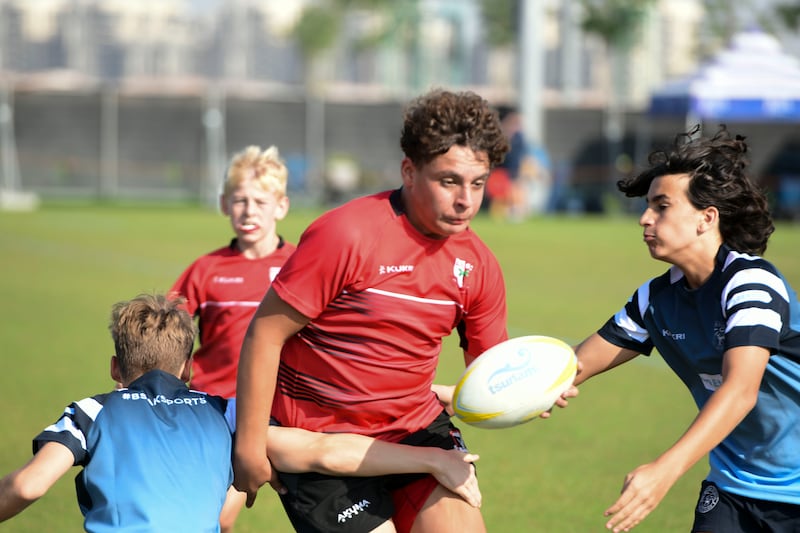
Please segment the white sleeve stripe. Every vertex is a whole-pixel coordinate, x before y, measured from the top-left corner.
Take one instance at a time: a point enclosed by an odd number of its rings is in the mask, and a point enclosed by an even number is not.
[[[81,447],[85,450],[87,445],[84,433],[76,427],[73,417],[75,416],[76,410],[72,407],[67,407],[64,412],[65,414],[55,423],[47,427],[44,431],[57,432],[65,432],[70,434],[80,442]],[[93,421],[94,421],[103,407],[98,401],[93,398],[86,398],[75,403],[80,410]]]
[[[641,343],[645,342],[649,336],[647,330],[641,327],[623,310],[620,310],[615,316],[615,322],[629,334],[632,338]]]
[[[780,314],[771,309],[749,308],[734,313],[728,320],[726,329],[726,333],[737,327],[744,327],[763,326],[774,330],[779,333],[782,328],[782,322]]]
[[[101,410],[102,410],[103,406],[93,398],[86,398],[77,402],[76,402],[82,411],[94,421]]]
[[[650,283],[646,283],[638,289],[638,306],[640,317],[644,317],[646,313],[647,309],[649,305],[650,295]]]
[[[80,442],[81,448],[85,450],[86,448],[86,442],[84,434],[76,427],[72,419],[68,416],[64,416],[55,423],[47,427],[44,431],[58,433],[68,433]]]
[[[779,277],[768,271],[758,268],[747,269],[742,270],[733,275],[729,282],[727,283],[722,295],[723,302],[727,301],[729,294],[738,287],[748,284],[760,284],[768,287],[780,295],[785,301],[789,302],[789,296],[785,285]]]
[[[770,293],[764,290],[747,290],[734,294],[728,302],[727,309],[729,310],[742,303],[753,302],[769,303],[773,301]]]
[[[649,338],[649,334],[646,329],[640,326],[627,312],[626,306],[616,313],[614,317],[614,322],[628,334],[633,339],[638,342],[643,343]],[[637,289],[637,299],[636,304],[638,308],[640,317],[644,317],[646,311],[649,304],[649,297],[650,285],[648,281]],[[634,303],[630,299],[629,304]]]

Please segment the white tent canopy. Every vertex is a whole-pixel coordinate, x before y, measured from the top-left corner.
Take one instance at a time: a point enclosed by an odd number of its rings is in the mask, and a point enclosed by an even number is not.
[[[650,115],[686,116],[687,124],[704,119],[716,119],[745,122],[800,121],[800,60],[782,51],[778,39],[759,31],[747,31],[734,36],[729,46],[688,77],[670,82],[654,92],[651,98]]]

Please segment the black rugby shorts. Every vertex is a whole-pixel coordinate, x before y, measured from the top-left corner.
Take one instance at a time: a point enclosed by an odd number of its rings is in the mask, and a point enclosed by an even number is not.
[[[396,511],[392,493],[429,475],[425,474],[404,474],[373,477],[340,477],[314,473],[291,474],[279,473],[279,477],[288,492],[280,497],[288,518],[298,533],[361,533],[372,530],[391,518]],[[459,431],[455,427],[446,413],[442,412],[428,427],[408,436],[401,443],[412,445],[466,450]]]
[[[691,532],[696,533],[751,533],[760,532],[783,533],[800,533],[800,505],[749,498],[720,490],[713,482],[703,481],[695,512],[694,523]]]

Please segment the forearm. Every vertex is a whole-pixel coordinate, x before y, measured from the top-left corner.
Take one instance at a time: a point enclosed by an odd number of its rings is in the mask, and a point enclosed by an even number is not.
[[[356,435],[327,435],[315,469],[323,473],[358,476],[374,476],[392,474],[419,473],[427,473],[433,476],[439,484],[462,498],[472,506],[479,507],[481,503],[481,496],[473,463],[480,458],[476,455],[455,450],[448,450],[432,447],[419,447],[385,442]]]
[[[435,448],[427,448],[390,443],[355,434],[338,434],[336,435],[326,435],[320,440],[316,459],[311,470],[334,475],[370,476],[411,473],[436,473],[437,459],[448,451]]]
[[[17,470],[4,477],[0,482],[0,522],[8,519],[18,514],[35,501],[41,495],[24,495],[18,479],[21,470]]]
[[[764,348],[752,346],[731,348],[723,356],[721,385],[713,393],[687,431],[659,460],[669,463],[670,468],[682,474],[729,435],[748,414],[757,403],[760,386],[769,357],[769,351]]]
[[[248,328],[241,350],[237,378],[237,394],[236,435],[233,460],[235,488],[248,493],[247,506],[251,506],[260,487],[273,478],[272,468],[267,458],[269,447],[269,422],[281,353],[284,343],[307,323],[307,319],[280,299],[271,288],[265,296]]]
[[[358,434],[331,434],[319,433],[296,428],[272,426],[271,431],[269,455],[270,462],[277,470],[289,473],[317,472],[330,475],[349,476],[378,476],[392,474],[419,473],[430,473],[444,487],[452,491],[473,506],[480,506],[481,498],[473,463],[479,459],[477,455],[454,450],[448,450],[432,447],[421,447],[385,442]]]
[[[575,352],[579,362],[579,371],[574,382],[576,386],[596,375],[602,373],[631,360],[640,354],[635,351],[624,349],[614,345],[602,338],[599,334],[595,333],[575,347]]]
[[[252,337],[249,331],[243,344],[238,371],[236,409],[236,433],[233,457],[234,485],[237,490],[247,493],[246,506],[251,507],[254,502],[259,488],[273,477],[272,469],[266,455],[268,439],[268,426],[277,367],[277,363],[260,351],[266,346],[258,337]],[[252,322],[249,330],[253,330]]]
[[[72,467],[73,457],[69,449],[59,443],[49,442],[42,447],[26,465],[0,479],[0,523],[18,514],[46,493],[53,484]]]
[[[268,427],[282,348],[287,340],[294,335],[307,323],[307,319],[280,299],[271,288],[265,296],[249,326],[243,342],[238,365],[237,382],[237,452],[252,453],[266,460],[264,453],[268,437]]]
[[[275,378],[277,371],[277,358],[266,353],[270,351],[270,345],[256,333],[253,333],[255,322],[251,327],[243,343],[238,369],[237,384],[236,419],[236,454],[263,455],[267,445],[267,431],[275,385]],[[271,350],[281,352],[279,347],[273,346]]]
[[[669,465],[669,469],[676,473],[676,479],[682,475],[720,443],[723,439],[733,431],[755,405],[756,395],[745,393],[737,388],[724,384],[713,394],[684,434],[674,445],[658,458],[656,462],[663,462]]]
[[[382,461],[376,456],[382,452],[374,450],[390,445],[365,436],[354,434],[328,434],[309,431],[296,428],[287,428],[276,426],[269,429],[272,434],[269,458],[275,468],[288,473],[316,472],[330,475],[363,476],[381,475],[392,473],[391,467],[410,468],[406,465],[387,457]]]
[[[390,474],[415,473],[427,473],[434,474],[462,461],[463,453],[431,447],[420,447],[386,442],[362,435],[346,433],[329,434],[313,432],[296,428],[271,427],[272,436],[269,457],[272,463],[278,470],[289,473],[299,473],[311,471],[331,475],[354,476],[374,476]]]

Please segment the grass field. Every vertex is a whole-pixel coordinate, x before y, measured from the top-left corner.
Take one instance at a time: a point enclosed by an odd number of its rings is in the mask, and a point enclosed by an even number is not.
[[[197,256],[227,242],[231,235],[226,219],[213,211],[188,207],[149,207],[73,205],[49,205],[34,213],[0,213],[0,298],[0,335],[3,356],[0,390],[5,406],[0,413],[0,426],[5,431],[0,448],[0,473],[5,474],[30,459],[32,437],[57,418],[67,403],[110,388],[108,361],[113,349],[107,329],[110,304],[142,292],[165,291],[186,265]],[[657,356],[636,361],[584,385],[567,410],[557,412],[552,419],[503,430],[483,430],[462,426],[469,448],[482,455],[478,468],[484,499],[483,512],[490,532],[603,532],[603,510],[614,501],[626,472],[656,456],[679,437],[696,413],[688,394]],[[511,335],[548,334],[575,343],[601,325],[623,303],[640,283],[666,268],[648,257],[634,218],[575,218],[538,218],[518,224],[497,223],[482,218],[475,221],[474,228],[494,250],[506,273]],[[74,497],[73,470],[40,501],[0,528],[9,532],[80,531],[83,523]],[[707,467],[701,462],[675,486],[655,512],[635,531],[659,533],[688,530],[699,485]],[[781,225],[773,237],[767,255],[796,287],[800,285],[800,225]],[[291,532],[276,496],[264,488],[254,508],[241,513],[238,532]],[[454,343],[448,339],[440,366],[438,382],[454,382],[464,365]],[[295,209],[282,224],[282,234],[293,242],[317,212]]]

